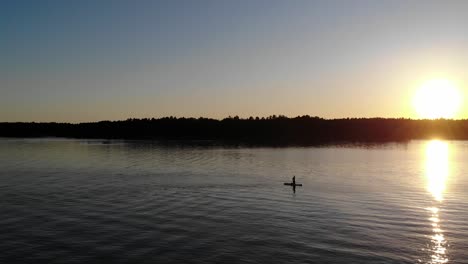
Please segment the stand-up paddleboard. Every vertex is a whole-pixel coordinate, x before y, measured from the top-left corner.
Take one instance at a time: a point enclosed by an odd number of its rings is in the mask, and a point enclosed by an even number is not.
[[[284,183],[284,185],[291,186],[302,186],[302,184],[299,184],[295,183],[297,184],[291,183]]]

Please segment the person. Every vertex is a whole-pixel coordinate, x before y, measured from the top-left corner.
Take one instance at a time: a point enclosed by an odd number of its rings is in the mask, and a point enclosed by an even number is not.
[[[295,181],[295,176],[293,176],[292,180],[292,184],[295,185],[296,184]]]

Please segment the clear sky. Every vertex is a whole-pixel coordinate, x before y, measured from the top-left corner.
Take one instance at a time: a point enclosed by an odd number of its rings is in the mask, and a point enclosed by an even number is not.
[[[373,1],[346,0],[300,1],[213,0],[123,1],[116,0],[44,1],[0,0],[0,121],[45,121],[74,122],[125,119],[130,117],[199,116],[219,118],[229,116],[310,115],[328,118],[353,117],[415,117],[410,98],[421,83],[431,78],[447,78],[457,83],[464,95],[468,78],[468,1]],[[458,118],[468,118],[468,108],[464,106]]]

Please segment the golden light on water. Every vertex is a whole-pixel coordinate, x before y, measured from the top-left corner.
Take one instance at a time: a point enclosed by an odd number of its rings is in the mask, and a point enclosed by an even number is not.
[[[448,80],[442,79],[434,79],[436,80],[431,80],[424,83],[415,94],[413,102],[415,109],[419,117],[427,119],[448,118],[455,118],[461,108],[462,96],[459,89],[456,84]]]
[[[440,225],[439,213],[439,209],[436,207],[431,207],[426,209],[431,212],[431,216],[429,219],[431,223],[433,233],[430,237],[431,243],[430,252],[431,250],[431,257],[428,263],[433,264],[448,263],[447,253],[446,255],[447,247],[447,243]]]
[[[446,182],[450,172],[449,161],[449,146],[447,142],[436,140],[432,140],[427,143],[425,151],[426,162],[425,167],[425,171],[427,183],[427,189],[434,199],[437,205],[426,209],[430,212],[429,220],[432,227],[432,235],[430,236],[431,244],[430,249],[431,255],[428,263],[434,264],[447,263],[448,261],[447,252],[447,242],[440,224],[439,209],[440,204],[443,200],[443,195],[446,188]]]
[[[437,201],[443,201],[443,193],[445,189],[446,184],[446,180],[448,176],[449,172],[449,147],[447,143],[439,140],[434,140],[427,143],[426,150],[426,166],[427,188],[428,190]]]

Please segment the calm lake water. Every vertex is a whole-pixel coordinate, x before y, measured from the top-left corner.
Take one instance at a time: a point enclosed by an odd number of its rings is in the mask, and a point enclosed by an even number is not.
[[[317,147],[263,148],[243,148],[181,143],[165,144],[146,142],[52,139],[0,139],[0,263],[468,263],[468,141],[413,141],[406,144],[356,145]],[[291,181],[293,175],[305,186],[293,189],[282,184]]]

